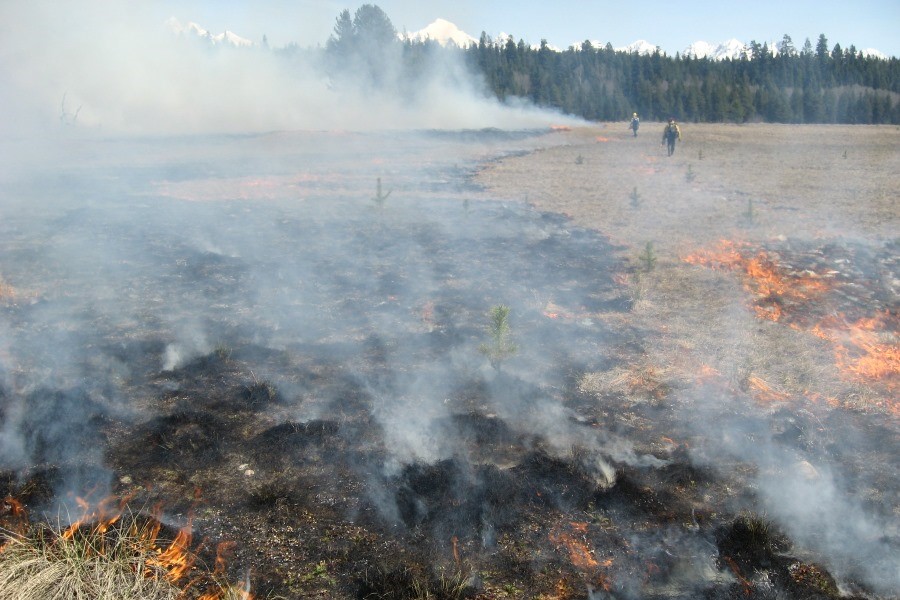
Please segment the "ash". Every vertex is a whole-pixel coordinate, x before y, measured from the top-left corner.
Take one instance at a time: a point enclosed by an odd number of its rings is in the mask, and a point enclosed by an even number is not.
[[[35,163],[6,176],[0,224],[0,492],[25,502],[34,518],[64,510],[76,496],[134,495],[137,504],[161,503],[172,522],[194,513],[194,529],[208,539],[239,541],[231,568],[236,580],[250,568],[255,593],[292,597],[413,598],[412,590],[430,589],[434,597],[521,598],[832,598],[888,595],[896,580],[896,479],[873,475],[864,464],[900,456],[895,430],[870,414],[821,416],[800,410],[756,411],[746,390],[705,388],[702,393],[738,399],[698,415],[681,405],[689,390],[646,378],[630,386],[586,386],[585,374],[627,371],[645,351],[646,335],[627,321],[635,298],[618,281],[629,267],[623,250],[598,232],[577,228],[562,215],[535,211],[524,198],[492,198],[470,180],[484,162],[562,142],[544,131],[484,132],[301,133],[179,138],[53,140],[54,168]],[[853,524],[835,525],[828,533],[794,529],[768,514],[769,506],[826,490]],[[514,351],[492,365],[483,352],[491,308],[508,305]],[[709,418],[741,439],[713,437],[696,428],[696,418]],[[797,496],[761,490],[766,470]],[[756,441],[767,457],[748,462],[741,448]],[[460,597],[446,592],[449,575],[458,578]],[[843,545],[862,558],[855,562],[834,547]],[[861,468],[846,478],[842,464]]]

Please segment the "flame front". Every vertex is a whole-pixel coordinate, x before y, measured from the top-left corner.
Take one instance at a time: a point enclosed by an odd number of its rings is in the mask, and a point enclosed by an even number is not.
[[[749,245],[722,239],[716,249],[699,251],[684,258],[685,262],[715,269],[742,272],[745,277],[745,288],[754,299],[753,308],[757,318],[774,321],[784,321],[790,313],[792,328],[810,333],[832,344],[835,364],[843,378],[854,382],[869,383],[877,382],[893,395],[900,387],[900,345],[898,341],[898,317],[887,310],[874,316],[858,318],[851,323],[841,312],[810,320],[809,316],[821,313],[822,299],[836,287],[830,278],[834,271],[821,275],[809,270],[788,275],[779,267],[778,262],[763,251],[754,253]],[[782,400],[786,395],[774,389],[759,378],[751,378],[750,385],[756,390],[758,399],[767,401]],[[888,409],[897,413],[900,406],[896,401],[888,401]]]
[[[196,561],[196,557],[190,550],[192,539],[192,526],[189,521],[179,532],[166,550],[159,550],[156,556],[147,561],[150,566],[157,566],[163,568],[166,572],[166,578],[172,583],[176,583],[188,573]]]
[[[852,379],[859,381],[875,380],[883,383],[889,391],[896,392],[900,386],[900,344],[898,344],[898,332],[897,317],[885,312],[870,318],[862,318],[851,324],[846,322],[840,316],[816,327],[816,335],[831,342],[834,347],[835,361],[839,368]],[[899,406],[895,402],[892,408],[895,412]]]
[[[611,567],[614,561],[610,558],[600,561],[595,557],[594,552],[585,541],[588,531],[588,523],[582,522],[570,522],[567,527],[560,526],[553,529],[549,535],[549,539],[556,547],[566,549],[571,564],[597,585],[608,591],[611,587],[610,579],[601,570]]]

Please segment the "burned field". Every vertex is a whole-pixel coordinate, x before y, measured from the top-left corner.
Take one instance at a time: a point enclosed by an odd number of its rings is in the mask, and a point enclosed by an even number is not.
[[[896,366],[896,296],[884,290],[896,280],[896,242],[872,245],[787,239],[702,249],[653,267],[603,230],[473,183],[474,172],[494,159],[533,160],[538,146],[588,153],[565,134],[485,132],[275,135],[187,141],[95,142],[55,180],[42,173],[14,181],[0,227],[0,345],[4,528],[22,530],[22,506],[32,521],[102,517],[94,508],[111,497],[145,508],[171,532],[192,532],[178,559],[177,581],[191,598],[204,593],[191,574],[218,561],[231,581],[248,581],[254,598],[871,598],[896,596],[898,552]],[[804,359],[804,368],[768,365],[769,351],[736,362],[695,324],[724,314],[737,323],[730,352],[741,353],[757,338],[799,331],[814,341],[802,353],[785,338],[782,349]],[[490,311],[509,307],[507,352],[491,355]],[[701,306],[680,320],[655,303],[670,290],[689,302],[688,283]],[[861,372],[887,351],[887,372]],[[756,259],[779,287],[747,268]],[[814,289],[810,273],[833,284]]]

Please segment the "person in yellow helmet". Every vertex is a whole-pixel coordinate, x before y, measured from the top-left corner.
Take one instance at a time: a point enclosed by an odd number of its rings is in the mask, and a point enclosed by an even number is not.
[[[637,113],[635,112],[633,115],[630,126],[630,128],[633,132],[633,136],[636,138],[640,123],[640,121]]]
[[[667,144],[668,156],[671,156],[674,152],[676,139],[680,141],[682,138],[680,129],[677,124],[674,117],[670,117],[666,126],[663,132],[662,140],[661,144]]]

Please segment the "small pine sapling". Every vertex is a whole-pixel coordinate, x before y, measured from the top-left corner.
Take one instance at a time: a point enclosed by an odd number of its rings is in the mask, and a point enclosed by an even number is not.
[[[487,329],[490,341],[479,346],[479,351],[487,357],[492,367],[499,371],[503,361],[517,352],[517,346],[510,341],[511,333],[509,322],[510,307],[505,305],[496,305],[491,308],[489,315],[490,319]]]
[[[383,208],[384,204],[386,200],[389,196],[392,190],[389,190],[385,193],[383,192],[381,179],[380,176],[377,180],[376,191],[376,195],[372,198],[379,208]]]
[[[743,216],[744,223],[748,226],[750,226],[754,224],[756,216],[752,199],[748,199],[747,203],[747,207],[745,211],[742,216]]]
[[[696,178],[696,174],[693,170],[691,165],[689,163],[685,177],[687,182],[692,182]]]
[[[657,261],[657,257],[652,242],[647,242],[644,250],[638,257],[642,264],[645,271],[648,272],[653,270]]]
[[[641,198],[639,194],[636,185],[628,198],[630,198],[630,203],[631,207],[636,209],[640,207],[641,202]]]
[[[584,163],[584,159],[582,155],[580,154],[576,157],[575,162],[575,164],[580,165]]]

